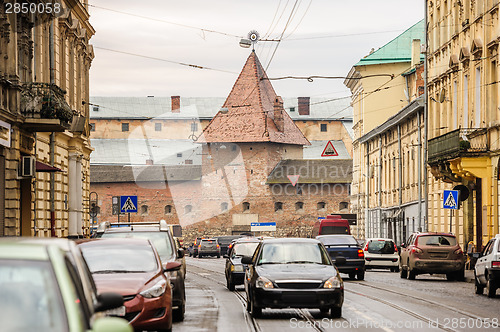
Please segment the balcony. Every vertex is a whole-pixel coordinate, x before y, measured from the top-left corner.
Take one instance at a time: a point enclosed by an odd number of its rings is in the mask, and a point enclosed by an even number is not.
[[[65,92],[56,85],[47,83],[27,83],[23,85],[21,93],[21,114],[25,117],[23,125],[24,129],[34,132],[61,132],[69,129],[73,120],[74,113],[66,102],[64,96]]]
[[[487,128],[462,128],[447,133],[429,140],[428,143],[428,163],[431,164],[460,157],[469,156],[476,156],[488,151]]]

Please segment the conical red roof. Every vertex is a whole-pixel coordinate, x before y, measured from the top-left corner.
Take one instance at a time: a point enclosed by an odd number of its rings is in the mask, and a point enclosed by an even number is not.
[[[223,106],[229,110],[226,114],[220,112],[216,115],[205,129],[198,142],[270,142],[301,145],[311,145],[287,113],[281,108],[283,116],[283,131],[278,130],[274,121],[274,104],[277,96],[256,54],[252,51]]]

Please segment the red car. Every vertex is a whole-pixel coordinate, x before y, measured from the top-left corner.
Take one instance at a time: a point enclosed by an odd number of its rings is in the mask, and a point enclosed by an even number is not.
[[[138,239],[125,238],[121,239],[98,239],[77,241],[91,271],[99,292],[113,291],[122,295],[124,299],[124,306],[120,308],[111,310],[108,314],[123,317],[128,320],[135,330],[172,331],[172,291],[166,271],[178,270],[182,264],[175,261],[168,263],[165,270],[162,266],[160,258],[152,243],[145,239]]]

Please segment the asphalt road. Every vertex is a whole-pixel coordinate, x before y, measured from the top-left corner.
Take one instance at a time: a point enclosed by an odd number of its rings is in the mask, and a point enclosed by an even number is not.
[[[493,299],[474,294],[474,283],[450,282],[440,276],[419,275],[415,281],[401,279],[398,274],[383,270],[368,270],[364,281],[352,280],[342,273],[345,283],[345,299],[342,318],[336,319],[321,315],[319,310],[297,309],[265,309],[261,318],[253,319],[245,310],[246,295],[242,286],[237,287],[235,292],[227,291],[224,273],[225,258],[201,258],[186,257],[187,267],[186,289],[187,303],[185,320],[174,324],[173,331],[235,331],[239,332],[272,331],[380,331],[500,331],[500,295]]]

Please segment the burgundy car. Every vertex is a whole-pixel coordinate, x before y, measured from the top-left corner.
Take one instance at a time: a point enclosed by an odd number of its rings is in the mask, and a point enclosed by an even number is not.
[[[124,307],[112,310],[109,314],[122,317],[128,320],[135,330],[171,331],[172,325],[172,292],[168,276],[164,271],[180,269],[180,263],[174,261],[169,263],[165,270],[162,266],[161,261],[155,248],[149,240],[124,238],[125,239],[98,239],[78,241],[79,245],[91,271],[98,289],[101,292],[113,291],[122,295],[124,299]]]

